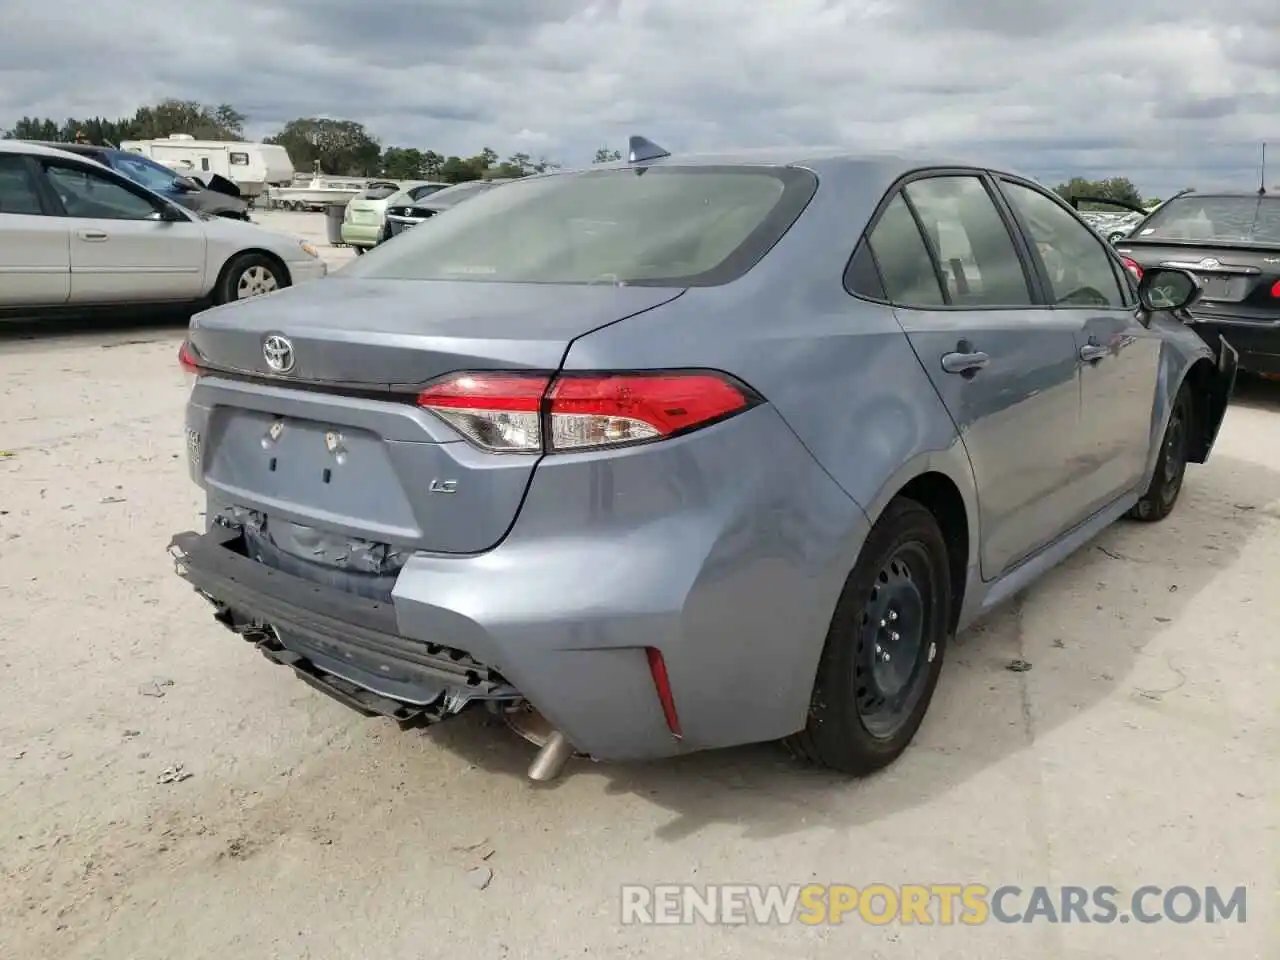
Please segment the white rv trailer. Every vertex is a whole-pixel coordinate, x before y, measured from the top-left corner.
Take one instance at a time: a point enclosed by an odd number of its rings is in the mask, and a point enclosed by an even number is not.
[[[186,134],[172,134],[165,138],[146,140],[125,141],[120,144],[121,149],[144,155],[183,174],[198,177],[202,174],[216,174],[235,183],[246,198],[261,197],[271,185],[291,185],[294,177],[294,167],[286,149],[282,146],[255,142],[239,142],[200,140]]]

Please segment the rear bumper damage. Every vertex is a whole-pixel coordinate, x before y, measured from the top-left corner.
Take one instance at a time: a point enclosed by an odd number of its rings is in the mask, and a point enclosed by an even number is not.
[[[476,554],[413,553],[398,567],[392,589],[375,597],[259,561],[245,549],[244,529],[211,523],[208,533],[179,533],[170,544],[181,576],[212,603],[219,620],[319,688],[367,714],[386,715],[404,724],[429,723],[470,707],[487,706],[543,750],[529,775],[552,775],[571,752],[606,761],[642,760],[780,738],[804,726],[815,672],[835,602],[868,527],[866,516],[804,449],[773,409],[765,406],[688,437],[608,456],[578,455],[543,461],[509,534],[494,548]],[[659,652],[678,723],[669,720],[652,653]],[[230,507],[211,489],[208,517],[222,517]],[[523,722],[531,711],[544,722],[539,733]]]

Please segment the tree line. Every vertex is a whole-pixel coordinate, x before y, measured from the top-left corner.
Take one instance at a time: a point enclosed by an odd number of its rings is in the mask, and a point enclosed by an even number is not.
[[[487,145],[473,156],[447,155],[430,149],[382,144],[360,122],[322,117],[293,119],[264,141],[285,146],[297,171],[319,170],[325,174],[366,177],[379,176],[397,180],[424,179],[454,183],[482,179],[520,177],[557,168],[560,164],[520,152],[503,159]],[[134,116],[115,119],[96,117],[58,121],[48,118],[24,117],[3,133],[5,138],[71,143],[80,137],[99,144],[118,144],[123,141],[162,138],[174,133],[186,133],[198,139],[236,141],[244,139],[246,116],[229,104],[208,105],[193,101],[170,99],[136,109]],[[1077,177],[1055,187],[1056,192],[1068,200],[1073,196],[1092,196],[1138,204],[1159,202],[1153,198],[1144,198],[1129,178],[1119,176],[1095,181]],[[594,164],[621,160],[622,152],[603,146],[595,152]]]
[[[317,170],[329,175],[367,177],[379,176],[397,180],[424,179],[457,183],[471,180],[521,177],[559,167],[546,158],[518,152],[504,159],[487,146],[472,156],[447,155],[433,150],[382,144],[360,122],[322,117],[306,117],[290,121],[263,142],[284,145],[296,169],[302,173]],[[3,133],[4,138],[70,143],[82,138],[96,144],[117,145],[123,141],[162,138],[178,132],[203,140],[241,141],[245,139],[246,116],[229,104],[208,105],[193,101],[167,99],[155,105],[141,107],[130,117],[112,119],[103,117],[69,118],[61,122],[49,118],[23,117]]]

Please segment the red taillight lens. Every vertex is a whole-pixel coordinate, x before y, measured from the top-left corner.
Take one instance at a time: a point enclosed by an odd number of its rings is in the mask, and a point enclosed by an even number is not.
[[[1272,297],[1275,298],[1280,299],[1280,280],[1277,280],[1271,288],[1270,292]]]
[[[480,448],[495,452],[541,453],[544,431],[552,452],[580,451],[660,439],[704,426],[747,409],[756,401],[753,395],[724,375],[702,372],[662,372],[626,374],[570,374],[557,377],[494,373],[455,374],[423,390],[417,404],[440,416]]]
[[[188,382],[191,383],[204,373],[204,368],[197,353],[189,340],[184,340],[180,347],[178,354],[178,361],[187,378]]]
[[[1121,257],[1123,266],[1134,276],[1136,280],[1141,281],[1143,274],[1143,269],[1136,261],[1129,257]]]
[[[569,376],[556,379],[549,392],[552,448],[556,450],[570,450],[622,444],[664,437],[709,423],[745,409],[750,403],[743,391],[716,374],[691,374]]]
[[[468,373],[455,375],[432,385],[419,394],[417,404],[442,418],[478,447],[492,452],[537,453],[541,451],[541,406],[551,378],[543,375],[519,375],[491,373]]]
[[[673,736],[681,738],[682,734],[664,658],[658,649],[646,646],[645,650],[652,678],[663,712],[665,720]]]

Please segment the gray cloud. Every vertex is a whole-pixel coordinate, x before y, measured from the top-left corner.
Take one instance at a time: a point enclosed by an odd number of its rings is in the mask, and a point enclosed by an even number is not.
[[[252,135],[266,135],[297,115],[322,115],[359,120],[384,142],[468,154],[484,145],[582,164],[601,143],[622,147],[629,132],[643,132],[674,150],[805,144],[972,153],[1053,181],[1071,175],[1130,175],[1147,191],[1255,180],[1259,139],[1280,128],[1280,9],[1273,0],[1230,0],[1216,7],[1186,0],[1072,0],[992,0],[972,5],[946,0],[791,0],[787,4],[713,0],[267,0],[100,0],[94,3],[0,1],[0,127],[22,116],[122,115],[165,96],[231,103],[249,115]]]

